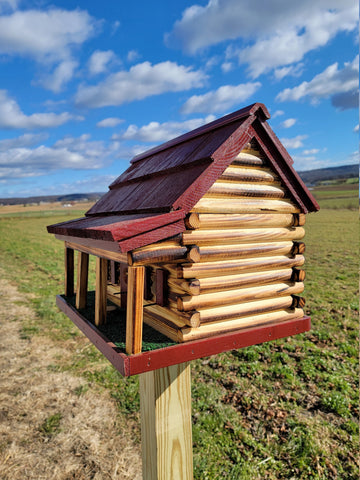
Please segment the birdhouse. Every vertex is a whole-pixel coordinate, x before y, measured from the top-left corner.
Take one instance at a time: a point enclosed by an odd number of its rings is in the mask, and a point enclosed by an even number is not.
[[[310,328],[310,319],[302,311],[305,301],[301,294],[304,288],[305,214],[318,210],[318,205],[292,166],[292,159],[267,123],[270,116],[264,105],[256,103],[152,149],[133,158],[130,167],[111,184],[107,193],[82,218],[50,226],[47,230],[65,243],[65,294],[58,297],[58,305],[125,375],[150,370],[215,353],[303,332]],[[144,331],[158,333],[165,341],[146,352],[142,351]],[[95,292],[88,291],[88,269],[89,255],[96,256],[96,281]],[[76,289],[74,279],[74,251],[78,253]],[[115,340],[116,334],[123,336],[124,347],[119,347]]]

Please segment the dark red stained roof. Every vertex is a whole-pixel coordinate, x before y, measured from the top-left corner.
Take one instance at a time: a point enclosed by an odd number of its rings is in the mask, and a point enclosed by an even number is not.
[[[318,205],[293,168],[291,158],[266,121],[270,116],[264,104],[256,103],[199,128],[134,157],[129,168],[112,183],[108,192],[87,212],[84,218],[47,227],[49,232],[61,235],[119,242],[119,250],[123,252],[169,237],[185,229],[184,219],[186,215],[214,183],[247,143],[254,137],[264,152],[271,166],[281,178],[292,199],[304,213],[318,210]]]

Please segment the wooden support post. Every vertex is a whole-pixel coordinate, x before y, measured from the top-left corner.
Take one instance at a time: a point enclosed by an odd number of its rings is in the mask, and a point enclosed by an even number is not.
[[[128,269],[128,265],[124,263],[120,263],[120,288],[121,296],[120,294],[121,300],[121,308],[127,309],[127,281]]]
[[[106,315],[107,293],[107,264],[108,260],[97,256],[96,261],[96,279],[95,302],[95,325],[99,326],[106,323]]]
[[[77,277],[76,300],[76,308],[81,309],[86,307],[87,298],[88,280],[88,272],[89,258],[89,254],[82,252],[78,252],[78,264]]]
[[[141,266],[139,267],[133,267],[129,266],[128,271],[127,309],[126,320],[126,353],[131,354],[140,353],[142,348],[143,313],[144,285],[144,274],[145,268]]]
[[[70,248],[66,247],[65,248],[65,296],[73,296],[74,294],[74,250]]]
[[[190,363],[185,363],[145,373],[140,375],[140,395],[143,471],[143,480],[193,480],[191,405],[191,386]]]

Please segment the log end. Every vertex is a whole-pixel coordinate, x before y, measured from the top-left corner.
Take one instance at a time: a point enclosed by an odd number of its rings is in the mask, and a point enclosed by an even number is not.
[[[200,251],[198,246],[194,246],[192,247],[191,247],[188,253],[187,257],[190,262],[195,263],[200,261]]]

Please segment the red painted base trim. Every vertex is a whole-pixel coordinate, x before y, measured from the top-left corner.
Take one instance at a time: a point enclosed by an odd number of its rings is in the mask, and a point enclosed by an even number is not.
[[[311,319],[307,316],[294,320],[256,327],[248,328],[233,332],[203,339],[179,344],[160,349],[133,355],[128,355],[124,353],[104,336],[101,332],[61,296],[56,296],[57,305],[104,355],[123,376],[129,376],[142,373],[208,356],[265,342],[298,334],[310,330],[311,326]]]

